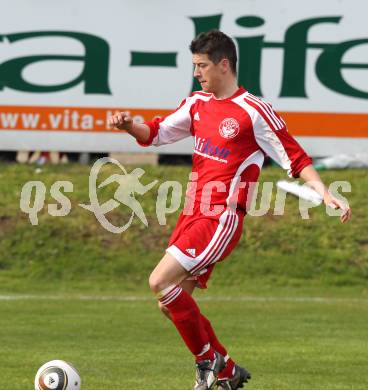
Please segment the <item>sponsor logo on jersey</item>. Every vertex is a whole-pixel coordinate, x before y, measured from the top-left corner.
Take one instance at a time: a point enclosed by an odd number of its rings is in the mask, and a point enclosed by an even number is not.
[[[228,139],[234,138],[234,137],[239,134],[240,126],[237,120],[233,118],[226,118],[220,123],[219,128],[219,132],[222,137]]]
[[[224,163],[228,163],[227,158],[230,154],[230,150],[224,147],[221,147],[215,144],[213,144],[210,138],[203,138],[195,136],[194,153],[202,156],[208,158]]]

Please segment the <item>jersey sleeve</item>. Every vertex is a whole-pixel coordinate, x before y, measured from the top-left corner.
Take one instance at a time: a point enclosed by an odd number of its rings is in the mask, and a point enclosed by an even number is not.
[[[175,111],[165,117],[153,119],[155,120],[144,123],[150,127],[150,134],[149,139],[145,142],[137,142],[142,146],[158,146],[173,143],[192,135],[191,132],[192,119],[190,110],[192,105],[192,99],[189,97],[184,99]]]
[[[247,101],[256,109],[257,113],[253,126],[254,135],[257,143],[261,149],[283,168],[287,171],[288,175],[295,178],[299,177],[300,172],[307,166],[312,164],[312,159],[306,153],[296,140],[289,134],[285,123],[281,117],[273,110],[271,105],[259,100]]]

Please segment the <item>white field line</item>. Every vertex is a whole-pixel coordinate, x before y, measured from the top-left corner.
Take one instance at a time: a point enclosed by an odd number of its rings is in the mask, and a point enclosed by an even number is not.
[[[341,298],[319,297],[310,297],[306,296],[302,297],[280,297],[270,296],[266,297],[258,296],[233,296],[229,297],[219,296],[209,296],[205,297],[197,297],[196,300],[201,302],[274,302],[309,303],[324,303],[328,304],[353,303],[368,304],[368,298]],[[10,294],[8,295],[0,295],[0,301],[24,301],[29,300],[72,301],[106,301],[129,302],[136,302],[155,301],[155,298],[148,296],[114,296],[92,295],[42,295],[34,294],[24,295]]]

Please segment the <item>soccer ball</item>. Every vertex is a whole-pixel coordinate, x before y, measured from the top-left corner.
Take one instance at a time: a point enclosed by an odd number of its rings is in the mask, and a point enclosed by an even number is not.
[[[60,360],[54,360],[44,364],[37,372],[35,379],[35,390],[80,390],[81,386],[81,380],[79,374],[75,368],[70,364],[64,361]]]

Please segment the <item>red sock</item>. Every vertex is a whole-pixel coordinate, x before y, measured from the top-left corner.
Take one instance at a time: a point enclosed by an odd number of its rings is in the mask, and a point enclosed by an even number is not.
[[[212,360],[214,357],[214,350],[209,343],[209,338],[203,324],[200,311],[192,296],[178,286],[175,286],[160,299],[160,302],[166,306],[170,313],[171,318],[177,329],[190,351],[196,356],[196,360]]]
[[[234,361],[229,357],[227,361],[226,362],[225,368],[219,373],[218,378],[220,380],[228,379],[232,378],[233,374],[233,369],[235,365]]]
[[[227,379],[233,377],[233,369],[235,365],[234,361],[227,355],[227,351],[225,347],[221,344],[217,337],[213,328],[209,320],[202,314],[202,321],[209,338],[209,341],[212,347],[223,356],[225,357],[226,363],[225,367],[219,374],[218,379]]]
[[[202,322],[206,331],[208,335],[209,341],[212,347],[223,356],[225,357],[227,355],[227,351],[225,347],[220,343],[210,322],[203,314],[201,314]]]

